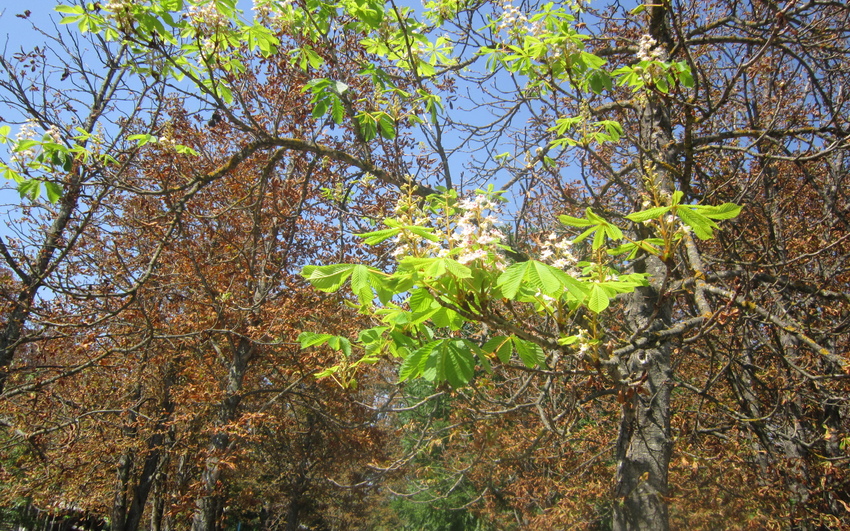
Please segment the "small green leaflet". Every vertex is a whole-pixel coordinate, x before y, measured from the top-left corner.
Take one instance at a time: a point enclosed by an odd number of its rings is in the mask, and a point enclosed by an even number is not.
[[[658,218],[670,211],[672,207],[655,207],[642,211],[633,213],[626,216],[627,219],[638,223]]]
[[[481,348],[481,350],[488,354],[495,353],[501,363],[507,364],[510,360],[512,353],[512,344],[510,338],[505,336],[496,336],[489,339]]]
[[[587,308],[598,314],[609,306],[609,299],[603,288],[598,284],[594,284],[591,288],[587,301]]]

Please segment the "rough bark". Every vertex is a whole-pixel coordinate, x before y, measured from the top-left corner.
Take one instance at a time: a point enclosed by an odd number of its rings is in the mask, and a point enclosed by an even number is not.
[[[672,440],[670,436],[670,395],[672,380],[669,344],[663,343],[655,347],[637,350],[629,358],[627,366],[633,386],[627,388],[616,449],[617,461],[617,477],[616,494],[618,502],[614,510],[614,530],[650,530],[657,531],[669,529],[667,504],[664,498],[668,491],[668,467],[672,451]],[[667,307],[656,315],[657,305],[669,306],[660,300],[657,287],[647,287],[634,294],[628,316],[631,325],[651,329],[663,327],[670,317]]]

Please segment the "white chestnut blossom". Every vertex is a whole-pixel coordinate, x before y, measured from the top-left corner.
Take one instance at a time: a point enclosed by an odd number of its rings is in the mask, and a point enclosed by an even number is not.
[[[666,51],[661,47],[657,46],[657,41],[649,35],[642,35],[638,43],[637,58],[641,61],[662,61],[666,60]]]
[[[499,220],[491,213],[498,212],[498,207],[484,195],[478,195],[474,198],[469,200],[461,200],[457,205],[465,211],[457,221],[455,230],[449,237],[453,248],[457,254],[457,261],[463,264],[467,264],[479,259],[486,258],[491,255],[494,257],[494,266],[498,269],[503,269],[505,265],[504,260],[496,247],[505,237],[503,233],[495,227]],[[486,216],[484,212],[491,212]]]
[[[587,353],[592,347],[590,334],[588,330],[579,328],[577,335],[577,342],[573,345],[577,350],[579,355],[583,355]]]
[[[515,27],[516,24],[522,24],[527,22],[527,17],[519,9],[508,2],[503,7],[503,12],[500,18],[500,22],[498,26],[498,30],[509,30]]]
[[[213,32],[216,30],[227,26],[228,22],[228,18],[217,9],[214,1],[206,1],[195,5],[190,6],[187,14],[189,18],[195,26],[205,32]]]
[[[36,139],[41,136],[39,132],[41,128],[37,121],[30,119],[21,125],[15,137],[17,141],[30,140]],[[11,154],[11,160],[22,165],[29,163],[36,155],[36,149],[33,147],[20,151],[13,151]]]
[[[549,265],[568,272],[572,272],[577,260],[571,251],[573,243],[571,239],[565,236],[560,237],[554,231],[541,243],[542,250],[540,256],[541,261],[549,263]]]
[[[408,205],[401,204],[396,208],[397,218],[404,223],[424,227],[431,227],[436,238],[434,241],[406,233],[399,234],[394,240],[395,248],[392,253],[395,258],[400,259],[406,256],[452,257],[460,263],[467,265],[480,260],[485,260],[486,266],[502,271],[506,266],[505,260],[500,251],[499,245],[505,236],[496,226],[498,222],[498,206],[484,195],[479,195],[473,198],[460,200],[456,206],[459,215],[454,219],[429,218],[417,209],[413,209]]]

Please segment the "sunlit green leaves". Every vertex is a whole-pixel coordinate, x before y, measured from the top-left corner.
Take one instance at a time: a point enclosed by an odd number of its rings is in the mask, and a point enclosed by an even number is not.
[[[642,211],[633,213],[626,216],[629,220],[640,223],[662,218],[668,214],[677,216],[683,224],[689,227],[699,238],[704,240],[713,237],[713,231],[719,227],[714,220],[720,220],[731,219],[739,215],[742,207],[731,203],[725,203],[717,206],[707,205],[696,205],[680,204],[684,194],[679,190],[672,194],[670,206],[655,207]],[[644,250],[652,252],[650,248],[643,246]],[[622,247],[621,252],[627,250]]]
[[[472,378],[474,372],[475,360],[473,353],[478,347],[466,339],[443,338],[427,343],[405,358],[399,370],[399,382],[418,377],[434,382],[448,381],[453,387],[460,387],[468,383]]]
[[[638,91],[647,86],[667,94],[677,83],[686,88],[693,88],[695,82],[686,61],[672,62],[643,60],[636,64],[618,68],[611,73],[617,81],[617,85],[631,87],[633,91]]]
[[[577,242],[582,241],[591,235],[594,235],[592,246],[594,250],[598,249],[606,243],[606,237],[612,240],[617,241],[623,238],[623,234],[620,228],[610,223],[603,218],[594,213],[591,208],[586,208],[586,214],[587,218],[577,218],[566,215],[559,216],[559,220],[565,225],[587,229],[572,241]]]
[[[368,245],[375,245],[405,232],[409,233],[420,238],[432,241],[437,241],[440,239],[433,234],[433,229],[426,227],[422,227],[415,225],[405,225],[400,223],[394,219],[389,218],[383,221],[390,228],[354,235],[365,239],[364,242]]]
[[[529,288],[533,294],[538,291],[550,297],[559,297],[565,289],[577,292],[583,295],[581,285],[574,279],[561,270],[544,263],[534,260],[528,260],[523,262],[516,263],[507,268],[499,277],[497,283],[501,290],[502,295],[506,298],[513,299],[523,292],[523,287]]]

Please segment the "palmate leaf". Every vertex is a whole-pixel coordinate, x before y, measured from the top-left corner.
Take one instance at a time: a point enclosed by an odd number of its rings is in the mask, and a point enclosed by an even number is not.
[[[342,352],[346,357],[350,357],[352,352],[352,348],[350,340],[344,337],[328,334],[320,334],[309,332],[302,332],[297,338],[302,349],[308,348],[314,346],[320,346],[326,344],[331,348]]]
[[[399,382],[418,377],[437,383],[447,381],[454,387],[460,387],[467,384],[471,380],[474,373],[475,360],[473,353],[477,351],[477,347],[467,340],[448,338],[428,342],[405,358],[399,371]]]
[[[506,269],[498,278],[497,285],[501,287],[503,296],[513,300],[520,291],[524,283],[529,286],[535,291],[539,291],[549,296],[559,296],[564,287],[563,277],[566,276],[563,272],[544,263],[534,260],[530,260],[514,264]]]
[[[399,370],[399,382],[418,377],[423,376],[423,371],[427,360],[433,351],[443,340],[436,340],[423,345],[405,357]]]
[[[623,234],[619,227],[608,222],[603,218],[593,212],[591,208],[587,208],[586,213],[587,219],[582,219],[564,215],[559,216],[559,220],[565,225],[577,227],[586,227],[588,228],[572,241],[579,243],[592,234],[595,235],[591,246],[595,250],[603,246],[607,237],[613,240],[618,240],[623,238]]]
[[[461,279],[468,278],[472,278],[472,270],[468,267],[450,258],[438,257],[419,258],[417,257],[409,257],[402,259],[399,263],[399,270],[420,271],[428,278],[437,278],[449,273],[456,278]]]

